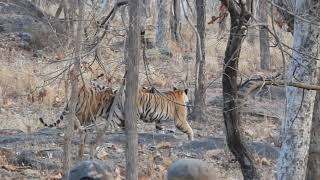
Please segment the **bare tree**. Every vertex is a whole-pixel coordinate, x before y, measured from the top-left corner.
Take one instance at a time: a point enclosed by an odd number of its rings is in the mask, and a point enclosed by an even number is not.
[[[134,1],[129,1],[129,22],[128,43],[127,60],[126,58],[127,64],[126,87],[125,92],[125,124],[127,140],[126,153],[126,179],[131,180],[138,180],[138,173],[137,169],[138,165],[137,158],[138,154],[137,125],[137,108],[136,110],[137,105],[138,81],[139,66],[140,52],[140,44],[141,40],[140,31],[141,24],[140,23],[140,13],[141,9],[140,7],[142,2],[138,0]]]
[[[249,28],[248,31],[246,41],[247,39],[247,41],[250,45],[254,45],[257,35],[257,30],[254,28]],[[255,10],[255,5],[257,0],[246,0],[246,4],[248,11],[249,12],[254,16],[255,16],[256,8]],[[253,20],[250,20],[250,22],[251,24]]]
[[[157,0],[158,16],[157,28],[156,33],[156,45],[159,49],[161,53],[165,53],[163,54],[169,53],[168,50],[169,52],[167,45],[168,36],[169,26],[169,17],[168,12],[169,8],[168,7],[169,1],[165,0]]]
[[[237,102],[238,96],[237,76],[239,56],[240,56],[241,46],[243,39],[245,35],[245,30],[244,25],[247,24],[250,18],[250,13],[246,9],[246,5],[240,0],[238,4],[231,0],[221,0],[222,3],[227,7],[230,14],[231,20],[231,26],[229,38],[227,46],[225,53],[224,62],[224,69],[222,81],[223,85],[223,100],[224,104],[223,109],[223,113],[226,130],[227,143],[230,150],[234,155],[237,160],[240,164],[242,172],[244,179],[259,179],[258,172],[254,164],[254,161],[251,153],[248,149],[242,137],[240,127],[240,112],[238,107],[239,103]]]
[[[67,47],[71,46],[72,41],[72,37],[76,36],[75,35],[75,27],[74,25],[75,19],[74,19],[76,14],[75,10],[76,8],[77,0],[65,0],[64,9],[65,21],[66,31],[67,29],[69,39],[68,40]]]
[[[286,179],[305,179],[307,163],[310,138],[310,133],[312,121],[312,117],[316,92],[293,87],[286,87],[287,104],[286,109],[286,116],[282,126],[283,132],[282,136],[283,142],[281,149],[280,156],[278,160],[277,175],[279,180]],[[316,59],[319,55],[319,46],[316,44],[319,42],[320,32],[319,25],[315,25],[314,23],[320,23],[319,18],[317,18],[319,11],[318,0],[301,0],[295,2],[293,9],[295,9],[294,13],[294,32],[293,51],[287,74],[288,80],[302,82],[309,84],[315,84],[317,79],[316,72]]]
[[[195,94],[194,109],[192,115],[195,120],[204,120],[205,108],[205,87],[204,89],[205,81],[205,37],[206,9],[205,0],[197,0],[196,2],[197,24],[197,34],[198,32],[200,38],[197,42],[196,55],[196,77],[195,90]]]
[[[319,129],[320,125],[320,92],[318,91],[317,90],[316,97],[313,111],[312,124],[310,140],[309,154],[307,167],[307,171],[306,180],[310,180],[319,179],[320,177],[320,133]],[[318,75],[318,86],[320,83],[319,72]]]
[[[294,12],[293,8],[293,2],[295,2],[296,1],[278,0],[273,0],[271,3],[272,5],[276,7],[277,12],[279,13],[283,20],[283,22],[279,22],[281,25],[282,27],[282,23],[284,23],[288,25],[288,27],[287,31],[293,33],[294,27],[294,15],[291,13]]]
[[[148,13],[148,9],[150,5],[150,1],[148,0],[144,0],[142,1],[142,5],[141,9],[142,13],[140,13],[141,15],[140,22],[141,28],[141,32],[143,32],[144,34],[145,30],[147,23],[147,19],[149,14]]]
[[[269,43],[268,24],[268,13],[267,15],[268,9],[268,2],[265,0],[258,0],[258,9],[257,9],[259,21],[259,22],[263,25],[259,26],[259,30],[260,50],[260,65],[261,69],[270,69],[270,52]]]
[[[78,5],[79,19],[77,27],[77,33],[75,39],[75,56],[74,63],[73,61],[74,66],[72,70],[70,78],[71,78],[71,95],[69,105],[69,113],[66,117],[69,121],[69,122],[66,127],[65,131],[64,144],[64,161],[63,163],[64,167],[63,169],[67,171],[69,170],[71,162],[71,140],[73,135],[73,131],[75,126],[75,124],[78,129],[80,128],[80,124],[77,119],[75,115],[75,111],[78,95],[78,77],[80,73],[80,55],[82,38],[83,24],[82,26],[83,12],[83,4],[82,0],[78,0]]]
[[[171,24],[170,22],[171,30],[171,39],[179,43],[180,42],[181,42],[180,32],[181,24],[181,0],[174,0],[172,1],[171,20]]]
[[[226,22],[228,14],[227,7],[222,4],[219,7],[219,17],[220,17],[218,22],[219,24],[219,30],[218,32],[219,38],[223,38],[223,33],[225,32],[226,28],[226,26],[227,22]]]

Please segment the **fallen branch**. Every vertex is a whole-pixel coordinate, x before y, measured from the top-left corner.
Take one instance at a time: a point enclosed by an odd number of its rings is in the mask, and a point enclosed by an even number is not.
[[[239,94],[238,94],[240,98],[245,98],[255,90],[262,87],[266,85],[281,86],[288,86],[305,89],[306,90],[311,90],[320,91],[320,86],[318,85],[308,84],[301,82],[287,81],[275,79],[263,79],[261,76],[260,78],[250,79],[246,81],[240,86],[239,90]]]

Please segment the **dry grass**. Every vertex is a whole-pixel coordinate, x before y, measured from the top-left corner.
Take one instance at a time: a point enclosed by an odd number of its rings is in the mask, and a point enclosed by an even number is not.
[[[0,81],[0,85],[2,88],[2,93],[3,97],[10,97],[25,96],[32,93],[34,90],[36,86],[36,80],[35,78],[30,72],[31,69],[27,68],[28,67],[21,68],[21,71],[17,71],[17,69],[12,67],[8,67],[0,69],[0,77],[1,77]]]
[[[27,132],[37,130],[38,127],[42,127],[38,121],[39,116],[49,119],[56,118],[63,106],[64,90],[63,79],[59,78],[48,86],[37,89],[35,88],[43,85],[43,81],[47,80],[55,75],[49,73],[60,69],[61,71],[64,67],[64,63],[47,64],[49,59],[62,60],[69,57],[71,53],[63,50],[52,55],[46,52],[44,53],[46,58],[41,57],[33,58],[31,53],[18,49],[9,51],[8,47],[0,49],[0,62],[1,67],[0,72],[0,128],[6,128],[19,129]],[[157,49],[153,49],[147,50],[148,67],[150,71],[150,75],[151,83],[157,87],[164,88],[169,88],[172,86],[183,86],[187,83],[188,87],[193,87],[195,68],[195,37],[188,24],[182,28],[182,38],[184,45],[179,45],[172,41],[168,41],[168,46],[173,56],[170,58],[161,56]],[[101,73],[106,74],[100,81],[104,84],[117,88],[122,81],[124,71],[123,56],[122,48],[117,51],[111,51],[110,44],[123,41],[123,37],[114,38],[114,33],[107,36],[107,40],[101,44],[100,58],[104,65],[104,69],[95,62],[91,67],[92,71],[88,71],[82,75],[85,83]],[[224,53],[228,35],[222,36],[222,39],[218,39],[217,29],[216,25],[207,25],[206,52],[206,73],[209,80],[221,77],[223,64]],[[270,73],[281,70],[282,64],[282,58],[278,49],[271,48],[272,67],[272,71],[263,72],[259,68],[259,48],[257,44],[253,46],[244,41],[242,48],[239,66],[239,72],[242,77],[248,77],[254,74],[265,73]],[[231,164],[230,162],[233,156],[222,150],[211,154],[207,154],[205,160],[221,162],[221,164],[216,163],[218,179],[239,179],[241,172],[238,165]],[[276,123],[271,123],[266,119],[259,122],[257,118],[245,123],[243,127],[252,138],[256,140],[265,139],[269,138],[276,128]],[[219,115],[212,113],[209,119],[212,124],[204,123],[201,128],[194,131],[199,134],[218,136],[223,136],[223,123],[220,110]],[[140,67],[140,86],[149,86],[146,76],[143,62],[141,60]],[[261,165],[264,179],[268,179],[270,173],[274,174],[272,166],[268,166]],[[290,42],[290,35],[286,34],[283,37],[289,45]],[[164,174],[155,173],[153,169],[148,171],[155,176],[159,177]],[[119,21],[113,24],[115,29],[121,26]],[[154,32],[149,32],[148,38],[154,39]],[[221,94],[221,90],[215,94],[208,94],[208,96],[217,96]],[[82,60],[92,62],[92,57],[87,57]],[[184,60],[184,56],[188,56],[192,59],[188,62]],[[196,123],[192,122],[192,126],[196,128]],[[157,170],[163,170],[162,167],[156,167]],[[185,81],[188,74],[188,82]],[[149,162],[153,165],[153,160]]]

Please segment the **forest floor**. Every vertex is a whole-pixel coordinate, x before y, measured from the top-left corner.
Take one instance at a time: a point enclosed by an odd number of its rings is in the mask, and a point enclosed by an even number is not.
[[[66,49],[60,49],[53,51],[27,49],[20,35],[15,33],[0,33],[0,168],[0,179],[60,179],[62,174],[63,140],[63,131],[58,128],[44,128],[39,121],[38,117],[44,117],[47,122],[52,122],[58,117],[63,108],[65,94],[63,82],[64,78],[54,76],[63,68],[63,59],[68,58],[70,54],[64,53]],[[173,133],[156,132],[153,124],[139,124],[138,128],[139,136],[139,173],[140,179],[162,179],[168,166],[176,159],[185,158],[194,158],[201,159],[213,165],[213,171],[216,171],[216,179],[237,180],[242,178],[240,167],[226,145],[222,112],[222,90],[221,77],[222,65],[226,40],[218,40],[217,35],[212,30],[207,32],[206,57],[206,74],[209,86],[206,92],[206,121],[197,122],[189,118],[190,124],[194,131],[195,140],[191,142],[187,140],[187,136],[175,129],[173,122],[164,122],[165,130],[173,130]],[[275,179],[275,165],[278,154],[280,121],[284,113],[285,101],[282,88],[276,89],[264,89],[266,93],[253,93],[241,106],[241,128],[250,147],[254,154],[262,179]],[[187,60],[186,53],[174,44],[170,44],[170,49],[174,51],[171,57],[163,59],[156,49],[147,50],[148,68],[141,63],[140,68],[140,85],[149,85],[144,70],[149,69],[153,85],[162,90],[169,90],[174,85],[188,87],[192,96],[193,90],[194,60]],[[94,158],[102,164],[110,167],[119,176],[124,176],[125,158],[125,136],[123,130],[112,132],[106,132],[102,142],[94,151]],[[107,76],[104,80],[111,86],[118,85],[123,74],[123,65],[119,67],[119,63],[123,58],[123,41],[113,41],[109,38],[111,45],[104,47],[107,51],[100,54],[100,58],[107,68],[103,71],[98,65],[93,66],[94,71],[99,68],[99,72],[106,72]],[[261,72],[258,68],[258,48],[245,42],[242,49],[239,67],[239,75],[244,78],[252,77],[254,71],[261,75],[269,75],[277,71],[282,64],[277,61],[279,54],[273,50],[271,54],[273,63],[272,70]],[[79,134],[75,133],[73,140],[73,164],[78,162]],[[85,148],[84,159],[90,159],[91,149],[88,144]],[[96,134],[94,130],[88,134],[88,142],[92,141]],[[84,73],[85,80],[92,78],[98,74]],[[194,44],[191,36],[189,45],[191,50]],[[194,58],[194,52],[187,55]],[[92,59],[91,55],[83,60]],[[49,82],[48,86],[42,85]]]
[[[40,57],[35,57],[34,53],[16,47],[7,40],[7,46],[0,46],[2,70],[2,102],[0,114],[0,175],[1,179],[60,179],[62,174],[63,140],[63,133],[61,129],[51,128],[44,128],[38,121],[38,116],[45,115],[49,122],[56,118],[63,107],[62,97],[49,95],[50,91],[44,98],[43,102],[38,100],[39,93],[33,96],[37,100],[30,100],[30,96],[23,95],[26,91],[26,86],[35,86],[34,78],[27,75],[39,73],[36,68],[41,61]],[[217,78],[214,84],[207,89],[206,112],[207,121],[197,122],[189,119],[195,134],[195,140],[191,142],[187,141],[187,136],[177,130],[173,133],[166,133],[156,132],[153,124],[139,124],[139,173],[140,179],[162,179],[167,168],[174,160],[182,158],[195,158],[204,160],[213,165],[216,175],[216,179],[241,179],[241,169],[226,145],[222,112],[222,96],[221,79]],[[279,119],[283,113],[279,107],[283,107],[284,100],[281,95],[263,96],[256,94],[249,98],[241,108],[242,114],[241,127],[248,142],[255,155],[255,159],[263,179],[275,179],[275,161],[278,155],[277,143],[279,131]],[[117,171],[119,176],[124,176],[125,158],[125,137],[122,130],[114,132],[108,132],[103,139],[103,143],[98,146],[94,153],[95,159]],[[76,132],[73,141],[73,164],[78,160],[77,153],[79,146],[79,136]],[[165,122],[165,129],[170,130],[175,128],[172,122]],[[88,144],[85,149],[84,159],[89,159],[90,149]],[[91,131],[88,135],[89,143],[95,137],[95,133]],[[162,78],[171,82],[176,79]],[[216,79],[213,74],[209,80]],[[161,89],[168,89],[167,86]]]

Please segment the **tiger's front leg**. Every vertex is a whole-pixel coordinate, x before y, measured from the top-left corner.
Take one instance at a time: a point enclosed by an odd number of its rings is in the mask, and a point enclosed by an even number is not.
[[[192,129],[190,125],[188,125],[190,124],[186,122],[180,123],[178,120],[177,122],[176,120],[175,125],[177,128],[178,129],[184,133],[188,135],[188,139],[189,141],[193,141],[194,139],[194,134]]]

